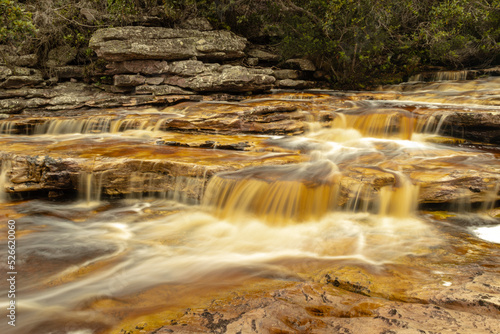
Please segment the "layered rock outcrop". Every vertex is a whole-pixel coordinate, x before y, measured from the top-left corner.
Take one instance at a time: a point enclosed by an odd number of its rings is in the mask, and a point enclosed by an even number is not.
[[[180,29],[134,26],[129,27],[98,29],[91,39],[89,45],[96,53],[101,62],[106,62],[106,71],[96,70],[95,66],[79,66],[74,64],[77,49],[69,47],[61,47],[51,50],[45,63],[41,65],[35,55],[7,57],[8,64],[0,65],[0,114],[10,114],[34,111],[42,109],[68,110],[68,101],[75,101],[73,108],[122,106],[126,105],[162,103],[166,100],[157,97],[227,92],[236,94],[267,91],[274,88],[300,89],[314,87],[317,83],[314,78],[315,66],[305,58],[279,63],[280,57],[261,46],[251,45],[246,39],[228,31]],[[83,80],[87,87],[72,89]],[[74,85],[67,84],[70,80]]]
[[[244,50],[248,40],[228,31],[201,31],[186,29],[175,29],[156,27],[123,27],[121,28],[110,28],[98,30],[91,38],[89,45],[97,54],[100,58],[110,61],[142,60],[146,59],[169,60],[180,60],[195,57],[205,60],[218,61],[240,58],[245,56]]]

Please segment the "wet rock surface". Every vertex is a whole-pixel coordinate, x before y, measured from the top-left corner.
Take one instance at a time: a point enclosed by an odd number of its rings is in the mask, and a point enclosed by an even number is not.
[[[416,257],[400,258],[397,262],[380,267],[369,265],[344,265],[340,263],[329,263],[329,271],[320,270],[312,277],[305,273],[294,279],[277,282],[249,282],[245,285],[222,294],[209,301],[202,307],[193,306],[167,318],[163,326],[146,333],[300,333],[304,332],[319,333],[339,332],[344,333],[457,333],[495,333],[499,318],[500,286],[497,270],[488,269],[490,261],[498,254],[498,249],[487,244],[476,244],[473,251],[483,255],[465,256],[456,263],[454,249],[447,248],[438,255],[422,255]],[[316,265],[311,264],[306,268],[311,272]],[[424,262],[428,264],[424,268],[419,265]]]
[[[499,244],[478,238],[475,228],[497,226],[500,176],[499,151],[490,144],[496,143],[498,82],[492,77],[460,85],[453,83],[432,84],[423,90],[417,88],[374,92],[282,92],[250,96],[236,94],[274,87],[284,81],[288,88],[308,84],[307,73],[314,69],[297,61],[296,69],[274,70],[188,60],[139,59],[110,62],[108,69],[115,85],[95,87],[72,81],[44,87],[44,82],[0,91],[1,195],[0,213],[6,219],[19,219],[23,266],[30,274],[22,276],[23,296],[35,305],[27,311],[24,332],[91,331],[109,333],[496,333],[500,313]],[[252,52],[258,63],[276,61],[267,54]],[[9,67],[0,70],[4,82],[15,76]],[[114,31],[112,38],[121,43],[123,36]],[[71,203],[55,203],[38,199],[65,200]],[[19,69],[17,74],[29,76],[29,70]],[[54,240],[58,248],[52,249],[46,240]],[[223,89],[224,94],[203,94]],[[179,32],[175,39],[190,38]],[[50,299],[43,293],[50,288]]]
[[[356,106],[356,96],[349,97],[315,94],[289,94],[265,95],[260,98],[243,100],[239,102],[178,102],[198,98],[190,95],[175,95],[180,100],[171,100],[174,105],[160,109],[104,110],[83,113],[79,109],[92,104],[94,100],[86,100],[85,85],[72,84],[67,87],[77,93],[62,98],[53,90],[49,96],[46,90],[23,90],[23,94],[39,97],[40,105],[46,112],[56,105],[74,109],[74,115],[28,116],[21,115],[0,121],[0,130],[6,134],[16,135],[31,134],[67,135],[74,133],[111,136],[103,139],[111,144],[101,144],[93,138],[87,147],[105,147],[114,143],[113,136],[143,131],[145,142],[131,141],[129,145],[136,145],[153,156],[163,150],[168,151],[168,147],[175,147],[174,156],[198,155],[193,149],[240,151],[270,151],[300,155],[305,159],[315,151],[328,150],[328,140],[344,142],[360,134],[344,130],[352,126],[371,135],[390,136],[410,138],[415,130],[403,124],[408,121],[406,111],[388,106],[388,112]],[[423,142],[414,147],[405,147],[393,142],[380,140],[372,143],[373,148],[366,150],[348,144],[344,149],[352,152],[335,161],[341,175],[336,199],[338,207],[363,206],[374,208],[386,189],[404,192],[406,179],[415,187],[416,199],[420,205],[445,204],[458,206],[462,203],[486,205],[493,197],[500,175],[495,156],[487,152],[479,154],[474,151],[447,149],[443,147],[438,150],[429,146]],[[106,93],[96,90],[95,94],[100,97],[100,103],[107,103],[112,107],[115,103],[146,104],[153,99],[160,103],[170,103],[160,98],[165,91],[177,90],[177,94],[188,93],[173,85],[137,85],[144,95],[133,99],[126,97],[120,101],[106,98]],[[107,185],[113,183],[112,178],[117,178],[115,190],[104,190],[107,195],[128,194],[126,174],[133,171],[105,173]],[[217,135],[237,136],[244,135],[291,136],[309,134],[314,123],[319,128],[310,134],[308,141],[294,141],[293,137],[276,139],[251,137],[247,140],[217,139]],[[27,180],[9,188],[8,192],[24,192],[32,190],[58,190],[55,184],[40,182],[27,186],[33,180]],[[12,138],[6,144],[12,147],[8,152],[24,156],[21,144],[28,149],[31,138],[23,144]],[[101,173],[107,169],[116,170],[122,162],[118,160],[87,171]],[[77,181],[61,177],[60,190],[77,189]],[[137,75],[122,75],[120,80],[128,82],[142,81],[144,77]],[[419,119],[413,122],[418,130],[418,122],[428,121],[428,113],[419,110]],[[64,172],[70,160],[58,165],[60,174]],[[83,139],[67,147],[86,146]],[[73,155],[76,151],[61,149],[61,154]],[[126,149],[122,158],[132,157],[132,151]],[[100,156],[120,157],[101,152]],[[171,177],[186,175],[169,172]],[[366,120],[374,121],[369,130]],[[44,156],[49,152],[43,150],[37,155]],[[83,169],[82,162],[73,170]],[[28,174],[26,168],[16,172]],[[340,153],[323,153],[327,156]],[[151,167],[144,167],[143,174]]]

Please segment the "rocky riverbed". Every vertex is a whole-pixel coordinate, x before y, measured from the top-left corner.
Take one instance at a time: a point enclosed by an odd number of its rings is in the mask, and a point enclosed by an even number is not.
[[[465,81],[414,82],[367,92],[306,89],[320,85],[320,75],[307,60],[279,60],[274,54],[230,32],[142,27],[99,29],[90,43],[104,62],[109,83],[89,84],[54,57],[52,65],[57,77],[46,77],[32,66],[29,57],[19,58],[17,67],[2,67],[0,138],[0,214],[5,221],[16,220],[18,248],[19,333],[107,334],[111,333],[496,333],[500,316],[499,216],[500,164],[498,109],[500,80],[492,75]]]

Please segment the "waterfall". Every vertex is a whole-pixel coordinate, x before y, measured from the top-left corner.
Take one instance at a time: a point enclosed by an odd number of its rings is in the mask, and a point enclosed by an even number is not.
[[[2,163],[0,171],[0,203],[6,202],[9,198],[8,193],[5,191],[6,185],[9,180],[8,172],[9,173],[10,173],[12,169],[12,164],[11,160],[8,160],[4,158],[2,161]]]
[[[214,207],[216,214],[222,218],[231,218],[237,221],[248,215],[253,215],[274,225],[286,225],[295,221],[302,221],[319,218],[335,207],[339,189],[339,177],[338,168],[332,163],[327,160],[293,166],[258,167],[245,170],[241,172],[233,172],[220,174],[211,179],[207,187],[205,197],[203,201],[203,205]]]
[[[100,202],[101,198],[102,188],[103,172],[97,174],[93,172],[82,171],[79,176],[78,191],[80,201],[84,202],[88,206],[90,206]]]

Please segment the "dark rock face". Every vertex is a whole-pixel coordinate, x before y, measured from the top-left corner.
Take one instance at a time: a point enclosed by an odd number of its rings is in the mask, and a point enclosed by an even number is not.
[[[443,133],[454,137],[463,138],[479,142],[496,144],[500,144],[500,113],[496,111],[484,112],[479,113],[469,112],[456,112],[446,116],[445,120],[443,122]]]
[[[194,57],[210,60],[223,60],[239,58],[243,57],[246,44],[245,39],[227,31],[205,31],[148,27],[125,27],[121,28],[110,28],[98,30],[90,40],[89,46],[95,50],[99,57],[111,61],[122,61],[140,59],[174,60],[187,59]]]

